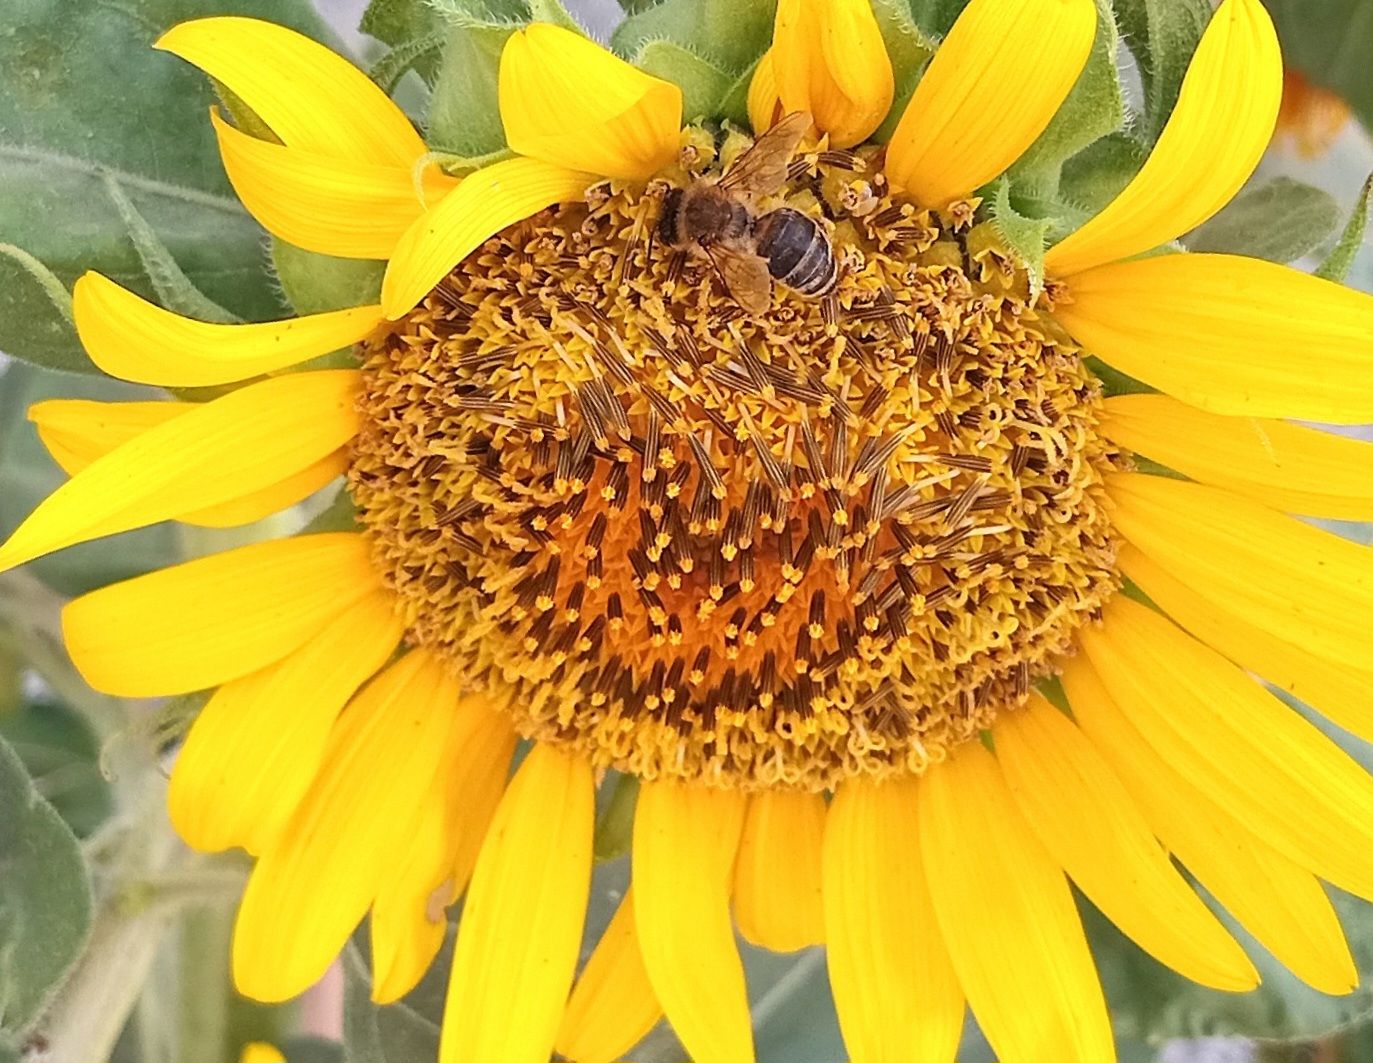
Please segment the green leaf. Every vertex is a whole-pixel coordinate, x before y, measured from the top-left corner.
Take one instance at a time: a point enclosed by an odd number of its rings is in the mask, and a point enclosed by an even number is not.
[[[111,791],[99,767],[100,750],[95,736],[84,719],[62,703],[46,697],[38,700],[27,700],[14,710],[0,716],[0,740],[7,741],[21,759],[37,790],[53,807],[76,836],[87,836],[106,819],[111,809]]]
[[[947,34],[961,12],[967,6],[968,0],[909,0],[912,17],[925,32],[936,37],[942,37]]]
[[[1157,389],[1119,371],[1094,356],[1087,356],[1084,361],[1088,369],[1101,381],[1103,393],[1108,397],[1129,394],[1150,394],[1157,393]]]
[[[647,41],[664,40],[685,48],[707,59],[718,68],[732,74],[738,74],[755,62],[770,43],[777,0],[761,0],[742,4],[735,0],[663,0],[626,18],[612,35],[611,42],[615,51],[626,57],[637,55]]]
[[[16,752],[0,739],[0,807],[6,811],[0,819],[0,906],[0,1030],[20,1032],[37,1018],[49,996],[79,956],[91,926],[92,899],[90,881],[77,840],[52,807],[38,795]]]
[[[296,314],[305,315],[371,304],[378,301],[385,262],[334,257],[305,250],[273,237],[271,248],[272,263],[283,293]]]
[[[1144,90],[1144,114],[1136,131],[1149,146],[1156,140],[1173,109],[1190,59],[1211,16],[1212,8],[1210,0],[1115,0],[1115,12],[1124,40],[1137,60]]]
[[[1011,169],[1013,182],[1056,189],[1063,163],[1101,138],[1119,130],[1125,119],[1123,95],[1117,65],[1119,37],[1110,0],[1098,0],[1098,23],[1093,47],[1083,72],[1050,124]]]
[[[444,29],[438,12],[424,0],[371,0],[362,17],[359,28],[392,48],[371,70],[373,78],[389,90],[407,70],[413,68],[428,82],[432,82],[440,59],[440,48],[445,38]]]
[[[1340,209],[1329,193],[1283,176],[1259,186],[1246,189],[1216,215],[1184,238],[1184,244],[1190,251],[1240,254],[1280,263],[1291,262],[1313,251],[1328,239],[1339,224]]]
[[[887,117],[874,135],[874,140],[885,141],[890,138],[925,68],[936,48],[936,41],[921,29],[912,16],[907,0],[873,0],[873,9],[892,65],[895,88],[893,102]]]
[[[344,1063],[343,1046],[338,1043],[311,1037],[293,1037],[283,1039],[278,1046],[289,1063]]]
[[[1285,63],[1303,72],[1311,81],[1332,91],[1346,101],[1365,126],[1373,128],[1373,81],[1368,72],[1373,69],[1373,0],[1321,0],[1317,5],[1308,0],[1269,0],[1265,5],[1273,17],[1283,48]]]
[[[1006,248],[1027,271],[1030,277],[1032,301],[1042,286],[1044,257],[1048,234],[1055,225],[1054,219],[1031,217],[1021,212],[1012,202],[1010,181],[1005,176],[994,183],[988,196],[990,221]]]
[[[582,25],[569,11],[561,0],[526,0],[529,10],[530,21],[551,23],[585,36],[586,32]]]
[[[1370,205],[1373,201],[1373,175],[1366,181],[1349,219],[1335,247],[1316,270],[1316,275],[1325,279],[1341,282],[1345,281],[1357,255],[1363,246],[1369,218]]]
[[[435,80],[428,118],[429,144],[436,150],[466,155],[479,155],[500,150],[507,145],[498,107],[497,78],[501,52],[515,25],[473,21],[454,25],[450,30]]]
[[[632,775],[620,774],[614,783],[610,798],[598,817],[594,839],[594,850],[597,860],[610,860],[625,856],[630,850],[633,822],[639,788],[638,779]]]
[[[346,1058],[351,1063],[431,1063],[437,1059],[439,1033],[454,932],[451,927],[446,945],[417,988],[399,1002],[385,1006],[374,1005],[370,999],[370,966],[363,948],[356,940],[346,948],[343,957],[345,984],[343,1036]]]
[[[1138,172],[1147,157],[1147,149],[1130,133],[1116,133],[1105,136],[1064,163],[1059,186],[1059,198],[1087,217],[1099,211],[1115,198]]]
[[[150,47],[160,33],[183,19],[222,12],[266,16],[320,37],[325,31],[307,0],[236,0],[222,4],[191,0],[142,0],[138,3],[91,3],[86,0],[7,0],[0,43],[0,243],[21,248],[43,262],[67,288],[85,269],[96,269],[148,296],[154,295],[128,224],[110,195],[107,181],[113,179],[195,288],[242,318],[272,318],[280,309],[262,263],[261,231],[230,194],[206,112],[216,96],[205,78],[187,63]],[[71,329],[40,282],[11,256],[0,256],[0,348],[17,357],[65,370],[93,371]]]
[[[720,113],[721,103],[729,92],[735,79],[728,73],[685,47],[666,40],[654,40],[645,43],[634,58],[634,64],[648,73],[679,86],[683,94],[683,116],[686,121],[714,117]]]

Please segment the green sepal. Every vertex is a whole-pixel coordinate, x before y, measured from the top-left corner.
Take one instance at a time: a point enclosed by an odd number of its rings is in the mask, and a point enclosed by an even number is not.
[[[720,118],[744,128],[749,128],[751,124],[748,108],[748,99],[750,86],[761,55],[742,73],[736,77],[721,99],[718,112]]]
[[[983,191],[990,222],[1007,250],[1028,273],[1030,280],[1030,297],[1032,303],[1042,288],[1044,279],[1044,257],[1049,232],[1057,225],[1052,217],[1032,217],[1013,202],[1011,181],[1003,176]]]
[[[301,534],[333,533],[340,532],[359,532],[364,529],[358,519],[358,510],[350,493],[344,488],[340,488],[330,502],[311,519],[302,530]]]
[[[586,30],[561,0],[527,0],[530,21],[549,23],[582,35],[586,36]]]
[[[735,79],[728,73],[687,48],[667,40],[653,40],[645,43],[634,58],[634,64],[649,74],[680,86],[683,97],[683,119],[688,122],[715,117],[720,114],[722,102],[730,91]]]
[[[1089,355],[1084,358],[1085,367],[1101,382],[1103,394],[1107,397],[1132,394],[1150,394],[1159,393],[1157,389],[1118,370],[1094,356]]]
[[[594,852],[596,859],[600,861],[616,859],[630,852],[634,816],[639,788],[638,778],[628,774],[619,774],[613,784],[610,798],[598,817],[594,837]],[[610,784],[608,779],[602,786]]]
[[[662,0],[623,20],[611,36],[611,46],[621,56],[633,57],[650,41],[667,41],[692,51],[727,73],[737,75],[754,63],[770,44],[777,0],[763,0],[742,4],[734,0]]]
[[[368,74],[388,94],[394,92],[401,79],[413,69],[428,81],[432,74],[424,74],[425,69],[432,71],[439,58],[442,47],[447,38],[446,32],[437,30],[425,35],[409,39],[392,48],[373,64]]]
[[[1150,146],[1156,141],[1174,106],[1189,62],[1211,17],[1212,7],[1210,0],[1115,0],[1115,13],[1125,41],[1136,59],[1144,89],[1144,110],[1135,132]]]
[[[1071,91],[1047,127],[1010,170],[1011,181],[1049,189],[1057,187],[1064,162],[1104,137],[1121,129],[1125,119],[1124,99],[1117,64],[1119,37],[1110,0],[1097,0],[1098,12],[1096,35],[1087,63]]]
[[[893,102],[887,116],[874,134],[874,139],[880,142],[889,140],[904,112],[907,104],[937,46],[936,41],[922,30],[913,18],[907,0],[873,0],[873,8],[893,70],[894,88]]]
[[[500,57],[508,37],[517,27],[516,23],[472,21],[457,21],[450,27],[436,75],[427,119],[429,144],[434,150],[469,156],[477,156],[499,151],[507,146],[499,110],[498,75]]]
[[[1079,214],[1082,221],[1101,210],[1119,194],[1140,170],[1147,157],[1147,148],[1130,133],[1118,132],[1101,138],[1066,161],[1063,166],[1058,189],[1058,199]]]
[[[297,315],[307,315],[372,304],[379,301],[385,263],[380,261],[335,257],[305,250],[274,237],[271,243],[272,264],[283,294]]]
[[[1363,246],[1369,218],[1370,206],[1373,202],[1373,175],[1369,176],[1364,185],[1341,235],[1334,248],[1315,271],[1316,276],[1341,283],[1345,281],[1356,258]]]
[[[1329,194],[1310,185],[1285,177],[1277,177],[1262,185],[1244,190],[1217,214],[1184,238],[1183,242],[1190,251],[1238,254],[1280,263],[1289,263],[1313,251],[1327,241],[1339,224],[1341,210]]]
[[[433,81],[440,59],[440,49],[446,37],[439,13],[425,0],[371,0],[361,19],[360,30],[390,46],[390,51],[375,64],[370,73],[374,80],[389,90],[407,70],[414,69],[428,84]]]
[[[0,740],[0,859],[0,977],[0,1033],[19,1034],[38,1018],[45,1004],[80,955],[90,931],[93,901],[89,875],[77,839],[50,804],[38,794],[19,757],[6,741]]]

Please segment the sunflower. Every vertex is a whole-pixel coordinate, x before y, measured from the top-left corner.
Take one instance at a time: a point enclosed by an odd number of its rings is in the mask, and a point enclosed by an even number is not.
[[[158,44],[215,77],[256,121],[212,117],[230,180],[249,210],[278,238],[326,255],[387,260],[379,304],[263,324],[210,324],[177,317],[90,273],[74,289],[75,322],[92,359],[113,377],[169,387],[236,386],[208,403],[45,402],[31,411],[46,444],[72,475],[0,549],[5,568],[67,545],[167,519],[233,526],[292,505],[344,474],[358,526],[248,545],[94,591],[68,605],[63,627],[72,658],[93,687],[122,696],[168,695],[215,688],[174,765],[170,816],[192,847],[255,855],[232,946],[236,982],[250,997],[282,1001],[313,983],[368,914],[376,1000],[393,1001],[413,987],[441,947],[448,907],[465,894],[441,1042],[444,1063],[608,1063],[665,1015],[697,1063],[753,1059],[748,997],[735,934],[780,952],[823,943],[847,1052],[853,1061],[952,1061],[968,1006],[1005,1062],[1112,1060],[1112,1027],[1069,881],[1147,952],[1199,984],[1237,992],[1257,985],[1256,970],[1171,857],[1300,978],[1327,993],[1351,991],[1356,969],[1321,880],[1373,899],[1373,779],[1256,677],[1303,699],[1344,728],[1373,738],[1369,700],[1373,554],[1290,515],[1373,520],[1369,446],[1284,421],[1373,421],[1373,299],[1263,260],[1159,250],[1216,213],[1251,175],[1276,125],[1283,75],[1274,29],[1258,0],[1224,0],[1211,18],[1153,154],[1112,202],[1047,252],[1042,285],[983,221],[977,194],[1037,140],[1084,69],[1097,27],[1093,0],[971,0],[941,45],[883,145],[871,139],[894,105],[893,69],[868,0],[783,0],[747,101],[756,136],[797,112],[812,119],[779,189],[751,206],[807,214],[836,260],[838,283],[817,299],[778,286],[766,311],[746,313],[699,249],[670,247],[657,228],[670,189],[720,176],[751,142],[683,123],[682,93],[563,27],[534,23],[511,34],[498,69],[501,118],[513,156],[453,178],[382,90],[326,48],[264,21],[217,17],[178,25]],[[638,779],[629,895],[577,976],[592,864],[596,787],[610,769]],[[1093,365],[1133,377],[1134,393],[1105,397]],[[278,372],[353,345],[354,366]]]

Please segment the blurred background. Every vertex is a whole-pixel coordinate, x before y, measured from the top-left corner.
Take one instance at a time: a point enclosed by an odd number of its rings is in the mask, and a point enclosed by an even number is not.
[[[0,774],[0,941],[7,927],[20,945],[0,954],[0,1063],[20,1059],[88,1063],[81,1046],[111,1045],[118,1063],[233,1063],[253,1041],[280,1044],[291,1063],[426,1063],[433,1059],[444,962],[405,1003],[381,1010],[367,1003],[366,968],[355,945],[323,982],[298,1003],[272,1009],[238,998],[227,980],[227,951],[234,905],[247,867],[238,857],[192,858],[171,835],[161,806],[168,755],[197,705],[114,702],[88,690],[67,663],[57,635],[57,611],[67,596],[180,559],[214,552],[264,530],[222,532],[163,526],[69,551],[0,578],[0,735],[19,756],[34,786],[80,841],[80,860],[96,869],[96,911],[74,972],[53,1000],[25,1000],[16,988],[23,963],[43,963],[34,942],[78,932],[62,925],[19,928],[24,891],[64,891],[64,856],[7,849],[7,819],[26,795]],[[1373,0],[1270,0],[1290,65],[1279,134],[1249,188],[1235,204],[1185,241],[1193,249],[1241,250],[1313,269],[1348,231],[1360,237],[1373,158]],[[1243,999],[1178,988],[1088,911],[1120,1034],[1123,1063],[1333,1063],[1373,1059],[1373,997],[1366,988],[1351,998],[1327,999],[1274,972],[1262,993]],[[155,8],[159,25],[172,8],[183,18],[231,6],[181,0],[0,0],[0,264],[22,265],[21,225],[33,160],[24,108],[26,57],[6,52],[7,19],[41,17],[75,26],[97,7],[137,22]],[[820,951],[784,957],[746,949],[761,1063],[838,1063],[843,1060]],[[137,397],[142,390],[38,367],[0,355],[0,536],[8,533],[62,478],[23,416],[27,405],[48,396]],[[608,787],[603,800],[596,888],[587,941],[595,941],[625,887],[623,796]],[[369,0],[315,0],[312,14],[365,69],[386,57],[389,46],[359,29]],[[46,342],[40,330],[31,333],[15,275],[0,269],[0,342]],[[72,195],[66,234],[75,248],[136,239],[103,226]],[[1364,904],[1336,897],[1365,976],[1373,967],[1373,918]],[[617,0],[568,0],[568,6],[594,35],[605,41],[624,14]],[[7,1020],[41,1006],[53,1008],[52,1040],[6,1041]],[[685,1063],[670,1032],[660,1028],[632,1056],[636,1063]],[[225,225],[223,263],[262,254],[262,236]],[[80,40],[96,65],[117,73],[125,61],[120,40]],[[1348,283],[1373,292],[1373,249],[1366,241],[1354,256]],[[422,113],[426,86],[412,72],[397,89],[402,102]],[[970,1023],[960,1060],[990,1063],[990,1052]],[[158,152],[157,138],[133,128],[115,131],[133,151]],[[1142,91],[1130,54],[1122,48],[1127,103]],[[1364,542],[1373,541],[1373,527],[1340,525],[1333,530]],[[307,515],[275,518],[274,534],[290,533]],[[310,0],[283,0],[280,7],[298,21]],[[1353,754],[1373,765],[1373,752],[1340,735]],[[190,246],[172,248],[183,261],[204,253]],[[198,263],[199,275],[215,276],[214,264]],[[1342,429],[1373,439],[1373,429]]]

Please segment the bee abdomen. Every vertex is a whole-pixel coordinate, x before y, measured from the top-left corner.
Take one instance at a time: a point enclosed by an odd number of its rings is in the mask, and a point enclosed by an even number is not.
[[[814,296],[824,295],[836,285],[838,274],[837,264],[829,239],[815,220],[793,208],[783,207],[769,213],[759,220],[756,231],[758,253],[767,261],[769,270],[774,279],[803,295]]]

